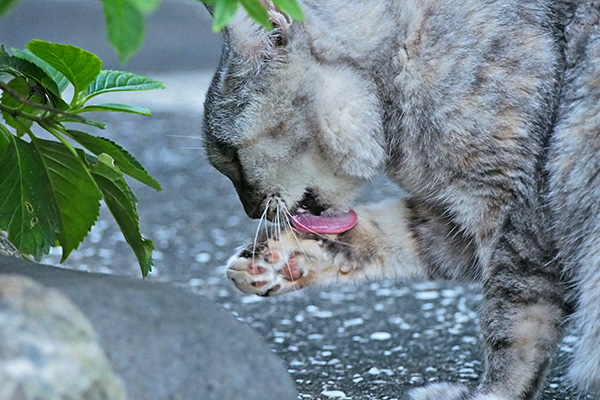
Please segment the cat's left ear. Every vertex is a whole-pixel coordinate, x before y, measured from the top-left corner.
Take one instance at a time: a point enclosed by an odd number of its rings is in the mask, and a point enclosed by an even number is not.
[[[224,34],[226,39],[241,57],[251,64],[256,65],[266,61],[272,57],[283,48],[289,44],[291,27],[292,23],[291,19],[275,6],[271,1],[263,0],[261,2],[266,8],[273,29],[269,30],[251,19],[246,12],[238,12],[226,28],[224,28]]]
[[[289,41],[290,30],[292,23],[291,18],[280,10],[270,1],[267,0],[263,2],[269,16],[269,19],[274,29],[268,32],[272,44],[279,47],[287,45]]]

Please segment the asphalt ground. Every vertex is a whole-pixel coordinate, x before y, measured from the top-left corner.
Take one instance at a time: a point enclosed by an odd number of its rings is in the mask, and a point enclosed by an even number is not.
[[[33,38],[76,44],[98,54],[105,60],[105,67],[131,70],[167,82],[167,89],[161,92],[115,95],[114,100],[153,108],[152,118],[128,115],[104,118],[109,128],[100,134],[118,142],[136,156],[164,187],[159,193],[132,180],[131,185],[138,199],[142,232],[155,242],[155,269],[147,279],[168,282],[219,303],[261,334],[286,364],[299,389],[301,399],[325,399],[386,400],[399,399],[406,390],[432,382],[452,381],[474,386],[482,373],[482,350],[477,328],[477,310],[482,296],[476,285],[442,282],[407,283],[382,281],[354,287],[331,287],[306,290],[271,298],[242,295],[225,278],[225,263],[238,246],[250,240],[256,231],[256,223],[246,217],[232,185],[209,165],[204,156],[199,138],[203,97],[218,56],[219,37],[210,32],[208,16],[197,2],[172,1],[165,3],[149,22],[147,43],[126,67],[119,66],[105,42],[101,11],[96,1],[23,0],[21,4],[0,21],[0,42],[10,47],[20,47]],[[105,208],[85,242],[62,266],[75,269],[140,277],[137,261]],[[576,337],[566,334],[542,396],[546,400],[592,399],[570,389],[564,379],[565,368]],[[365,190],[359,201],[366,202],[401,194],[382,177]],[[58,263],[61,253],[57,249],[45,262]]]

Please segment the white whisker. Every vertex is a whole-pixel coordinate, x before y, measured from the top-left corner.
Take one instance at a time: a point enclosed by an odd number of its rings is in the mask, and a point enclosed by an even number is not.
[[[282,219],[281,213],[284,205],[282,205],[281,201],[278,201],[277,206],[277,213],[278,229],[281,240],[281,243],[282,249],[287,261],[286,265],[288,269],[289,274],[292,281],[293,282],[295,281],[294,274],[290,266],[289,265],[289,258],[288,254],[285,249],[285,245],[283,240],[282,225],[283,221],[286,221],[285,215]],[[280,204],[282,208],[281,210],[280,208]],[[285,227],[283,227],[284,229],[285,231]]]
[[[198,140],[203,140],[203,138],[199,136],[194,136],[180,135],[170,134],[166,134],[166,136],[172,137],[189,139]]]
[[[308,255],[304,249],[300,240],[296,234],[292,225],[290,221],[291,215],[287,209],[287,208],[284,203],[283,205],[283,209],[285,216],[284,221],[288,223],[287,224],[289,228],[289,230],[297,243],[300,250],[309,264],[312,270],[313,269],[314,269],[312,262]]]
[[[266,204],[265,209],[260,218],[258,224],[255,236],[254,238],[252,256],[252,263],[255,264],[255,255],[257,242],[259,233],[260,233],[260,229],[265,218],[267,213],[269,204],[271,200],[272,199],[269,199]]]

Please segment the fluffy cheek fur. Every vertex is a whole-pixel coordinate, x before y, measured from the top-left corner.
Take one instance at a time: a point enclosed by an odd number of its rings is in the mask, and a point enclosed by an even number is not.
[[[318,127],[317,140],[321,149],[333,165],[335,170],[341,170],[342,174],[361,179],[370,179],[377,173],[385,160],[385,155],[380,106],[375,95],[376,91],[372,84],[355,72],[347,68],[319,66],[315,86],[315,107]]]
[[[347,209],[362,183],[362,179],[334,172],[338,167],[329,159],[322,156],[321,152],[309,145],[303,148],[299,146],[292,150],[287,146],[274,140],[257,141],[252,147],[239,150],[240,158],[246,172],[249,183],[267,198],[274,194],[283,200],[290,207],[298,203],[308,188],[316,190],[321,201],[333,211],[338,211]]]
[[[309,114],[299,114],[297,109],[286,96],[274,96],[277,107],[271,102],[259,103],[260,121],[266,121],[249,129],[245,145],[240,148],[239,154],[248,182],[264,195],[278,194],[290,206],[300,201],[307,188],[311,188],[317,192],[321,202],[334,212],[347,209],[362,183],[376,175],[385,161],[385,153],[380,111],[374,88],[363,77],[349,69],[309,64],[311,79],[296,82],[297,77],[304,75],[299,73],[276,80],[312,92],[307,109],[314,111]],[[288,110],[285,121],[277,125],[281,118],[281,110]],[[285,91],[273,86],[277,93]]]

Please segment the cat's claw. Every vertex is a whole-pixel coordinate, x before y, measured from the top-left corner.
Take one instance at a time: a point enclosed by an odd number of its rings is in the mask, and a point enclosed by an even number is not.
[[[309,273],[309,262],[304,252],[290,243],[285,243],[281,241],[269,241],[259,249],[254,250],[248,247],[244,248],[229,260],[227,267],[227,277],[232,280],[236,287],[241,291],[248,294],[255,294],[263,296],[268,296],[299,289],[307,285],[307,277]]]

